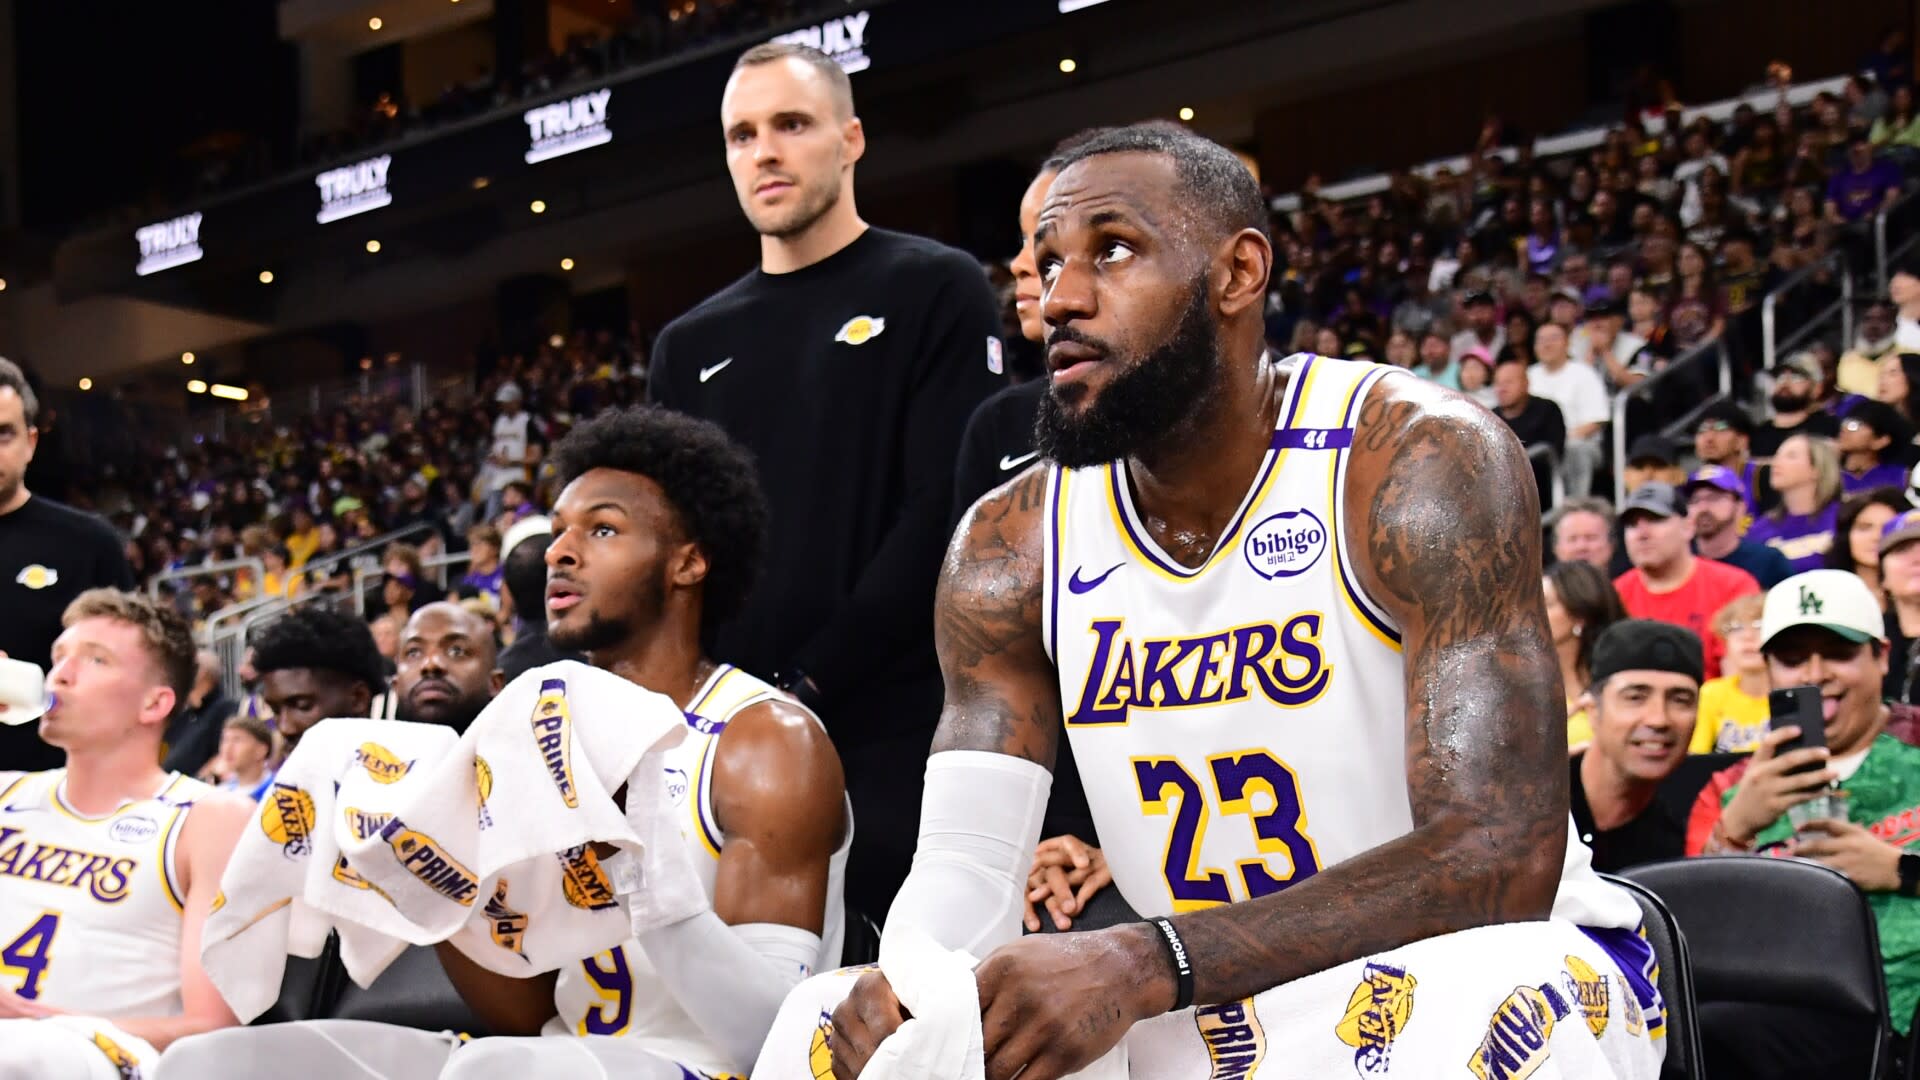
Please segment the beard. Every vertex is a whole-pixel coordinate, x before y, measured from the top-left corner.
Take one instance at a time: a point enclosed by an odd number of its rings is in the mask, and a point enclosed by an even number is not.
[[[747,216],[754,228],[762,235],[784,240],[803,234],[822,217],[836,206],[841,196],[837,171],[818,189],[804,183],[797,188],[798,202],[792,206],[757,212],[749,208]]]
[[[557,625],[549,619],[548,638],[556,647],[573,652],[590,653],[616,647],[630,639],[637,628],[656,624],[664,606],[665,584],[658,566],[638,574],[632,586],[631,603],[620,616],[610,616],[596,609],[588,611],[585,623]]]
[[[1775,392],[1769,399],[1770,403],[1777,412],[1790,413],[1804,411],[1811,405],[1811,395],[1782,392]]]
[[[414,709],[405,696],[400,699],[397,710],[398,719],[411,722],[435,724],[451,728],[457,733],[464,733],[471,724],[489,703],[490,699],[485,697],[467,697],[463,696],[446,700],[423,709]]]
[[[1080,468],[1134,456],[1160,443],[1193,418],[1210,396],[1217,379],[1218,331],[1209,309],[1205,274],[1195,277],[1189,300],[1172,337],[1138,362],[1128,364],[1098,342],[1064,326],[1050,332],[1048,342],[1073,341],[1103,349],[1104,362],[1122,365],[1108,385],[1075,413],[1056,386],[1042,397],[1036,420],[1036,446],[1042,455],[1067,468]],[[1086,386],[1068,386],[1064,395],[1076,402],[1089,396]]]

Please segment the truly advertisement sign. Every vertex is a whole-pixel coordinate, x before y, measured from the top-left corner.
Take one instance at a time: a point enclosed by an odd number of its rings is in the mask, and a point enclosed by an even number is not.
[[[609,88],[602,88],[564,100],[526,110],[522,117],[528,128],[529,146],[523,157],[529,165],[607,143],[613,138],[607,124],[608,108],[613,91]]]
[[[134,235],[140,251],[140,259],[136,266],[136,274],[145,276],[200,260],[205,255],[198,241],[203,214],[195,212],[137,229]]]
[[[392,201],[387,185],[393,155],[388,154],[322,172],[314,179],[322,201],[315,220],[323,224],[388,206]]]

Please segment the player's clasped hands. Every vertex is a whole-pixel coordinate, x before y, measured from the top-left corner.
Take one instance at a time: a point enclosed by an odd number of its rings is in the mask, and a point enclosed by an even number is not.
[[[1101,848],[1090,846],[1070,834],[1044,839],[1038,846],[1027,884],[1024,923],[1029,932],[1039,932],[1043,926],[1035,904],[1042,903],[1059,931],[1069,931],[1089,899],[1113,881]]]
[[[1823,794],[1838,775],[1824,766],[1830,754],[1825,747],[1805,747],[1776,756],[1777,748],[1800,735],[1798,726],[1789,726],[1768,733],[1757,747],[1732,799],[1722,816],[1723,829],[1730,840],[1745,845],[1794,806]]]
[[[1068,935],[1025,936],[994,951],[974,969],[980,996],[986,1080],[1056,1080],[1088,1067],[1117,1045],[1135,1023],[1166,1011],[1174,1003],[1175,985],[1159,943],[1146,923],[1134,923],[1106,930]],[[840,1080],[857,1078],[881,1042],[903,1023],[908,1016],[883,974],[876,971],[863,975],[833,1014],[833,1074]]]
[[[41,1004],[5,988],[0,988],[0,1020],[9,1019],[42,1019],[58,1015],[61,1011]]]

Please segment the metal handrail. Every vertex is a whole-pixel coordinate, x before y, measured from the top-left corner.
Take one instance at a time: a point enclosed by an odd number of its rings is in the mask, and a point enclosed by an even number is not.
[[[384,567],[355,566],[352,589],[356,613],[364,617],[366,613],[367,586],[384,583],[385,574]],[[441,554],[421,560],[423,569],[437,569],[443,571],[438,576],[439,586],[444,590],[447,586],[445,568],[471,562],[471,551]]]
[[[1849,341],[1851,332],[1853,283],[1843,252],[1833,251],[1819,261],[1801,269],[1782,281],[1766,295],[1762,303],[1762,370],[1770,370],[1776,363],[1779,352],[1798,344],[1831,315],[1837,306],[1842,316],[1842,338]],[[1842,297],[1811,317],[1784,342],[1776,340],[1776,308],[1778,299],[1822,269],[1838,269]]]
[[[255,582],[264,582],[265,568],[263,561],[256,557],[245,557],[163,571],[152,578],[149,584],[150,598],[160,599],[163,583],[218,574],[237,569],[252,569]]]
[[[375,537],[327,557],[307,563],[302,568],[303,573],[311,574],[317,571],[329,571],[342,564],[363,556],[374,554],[375,550],[422,532],[433,533],[434,529],[430,523],[422,521]]]
[[[1553,510],[1565,502],[1565,488],[1560,466],[1560,456],[1549,443],[1541,442],[1528,445],[1525,449],[1530,460],[1541,458],[1545,459],[1550,479],[1550,489],[1551,501],[1542,507],[1541,522],[1544,528]]]
[[[1874,214],[1873,227],[1877,293],[1884,295],[1888,289],[1890,260],[1920,239],[1920,231],[1906,241],[1898,251],[1890,254],[1887,248],[1887,236],[1889,219],[1895,211],[1904,207],[1920,195],[1920,187],[1903,194],[1892,203],[1881,208]]]
[[[1615,506],[1624,504],[1626,497],[1624,470],[1628,449],[1626,416],[1628,404],[1635,397],[1648,398],[1653,390],[1676,373],[1691,366],[1696,358],[1711,352],[1717,355],[1718,381],[1718,394],[1723,397],[1730,396],[1732,389],[1731,355],[1723,334],[1714,340],[1702,342],[1674,359],[1668,366],[1615,395],[1612,402],[1611,431]]]

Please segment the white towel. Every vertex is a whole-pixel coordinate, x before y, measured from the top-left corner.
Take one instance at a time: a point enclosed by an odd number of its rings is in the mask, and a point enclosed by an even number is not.
[[[669,699],[584,664],[562,662],[527,672],[503,691],[457,741],[450,729],[392,721],[328,720],[308,731],[262,800],[260,828],[246,831],[226,872],[201,952],[209,975],[238,1015],[250,1020],[276,997],[286,955],[317,956],[329,928],[339,932],[347,973],[364,987],[405,947],[448,940],[491,971],[523,976],[556,969],[649,930],[705,911],[707,901],[666,805],[660,754],[684,736],[685,718]],[[611,844],[619,853],[604,861],[594,858],[592,843]],[[624,814],[611,797],[623,785],[630,793]]]
[[[944,949],[921,931],[909,930],[882,935],[879,964],[910,1018],[879,1044],[861,1075],[868,1080],[984,1080],[984,1045],[979,994],[974,972],[978,962],[965,951]],[[1129,1074],[1124,1043],[1073,1076],[1082,1080],[1126,1080]]]

